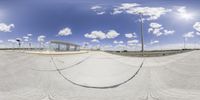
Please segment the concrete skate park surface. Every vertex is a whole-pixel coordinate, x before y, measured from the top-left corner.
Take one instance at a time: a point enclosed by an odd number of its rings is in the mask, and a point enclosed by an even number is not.
[[[61,55],[55,56],[51,55],[43,56],[45,55],[32,54],[16,51],[0,51],[0,96],[0,100],[200,100],[200,51],[195,51],[173,55],[160,57],[150,57],[146,58],[138,57],[128,57],[110,54],[103,52],[92,52],[73,55]]]
[[[89,51],[71,51],[63,52],[49,51],[21,51],[23,52],[33,54],[37,54],[50,55],[59,55],[72,54],[77,54],[86,53]]]

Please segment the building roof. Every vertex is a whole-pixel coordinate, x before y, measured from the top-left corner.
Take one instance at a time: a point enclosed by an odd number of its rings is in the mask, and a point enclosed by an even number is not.
[[[76,46],[80,46],[80,45],[68,42],[57,40],[51,40],[50,43],[58,44],[69,45]]]

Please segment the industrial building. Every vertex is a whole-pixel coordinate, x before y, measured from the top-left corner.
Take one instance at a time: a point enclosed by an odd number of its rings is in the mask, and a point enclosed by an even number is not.
[[[79,51],[80,49],[80,45],[78,45],[76,44],[63,41],[56,40],[52,40],[51,42],[50,40],[50,49],[56,51]]]

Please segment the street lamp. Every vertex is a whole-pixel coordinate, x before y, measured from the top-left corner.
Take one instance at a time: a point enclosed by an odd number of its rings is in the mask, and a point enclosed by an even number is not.
[[[144,37],[143,33],[144,35],[143,30],[143,17],[142,13],[139,14],[140,16],[141,27],[140,25],[141,29],[141,48],[142,56],[144,56]]]
[[[18,41],[19,49],[21,46],[21,39],[16,39],[17,43]]]

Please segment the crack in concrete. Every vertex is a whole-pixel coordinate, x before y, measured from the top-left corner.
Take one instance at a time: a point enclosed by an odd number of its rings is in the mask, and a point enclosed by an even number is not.
[[[64,79],[73,84],[81,87],[89,88],[100,89],[104,89],[115,88],[120,86],[130,81],[131,80],[138,74],[144,63],[144,59],[142,62],[139,68],[136,72],[137,73],[135,73],[128,79],[118,84],[113,85],[109,86],[101,86],[103,87],[99,86],[92,86],[79,84],[75,82],[74,82],[62,74],[61,70],[59,69],[58,68],[52,56],[51,55],[51,59],[57,71]]]
[[[81,60],[76,63],[66,67],[62,68],[54,69],[50,70],[46,70],[44,69],[45,70],[41,69],[38,69],[30,68],[31,70],[40,71],[51,71],[64,70],[75,67],[77,65],[81,64],[82,63],[91,57],[91,55]]]

